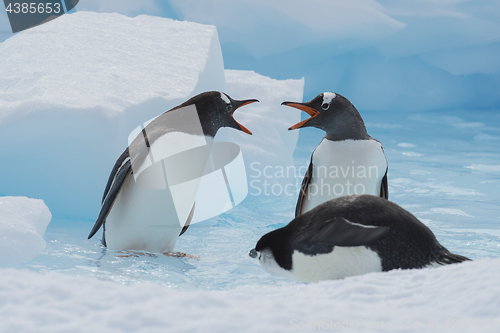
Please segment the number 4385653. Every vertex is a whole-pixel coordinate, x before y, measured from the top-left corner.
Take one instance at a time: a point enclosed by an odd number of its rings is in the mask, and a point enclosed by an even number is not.
[[[21,13],[26,14],[30,13],[33,14],[37,13],[41,14],[43,13],[52,14],[50,13],[59,14],[61,11],[61,4],[56,2],[57,3],[13,3],[15,4],[10,3],[5,10],[10,14],[12,13],[17,14]]]

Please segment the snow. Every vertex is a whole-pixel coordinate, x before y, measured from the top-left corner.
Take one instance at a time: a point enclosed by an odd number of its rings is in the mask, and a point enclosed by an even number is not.
[[[0,270],[0,308],[3,314],[0,332],[166,332],[286,332],[316,324],[322,324],[324,329],[335,330],[337,325],[363,332],[378,332],[391,327],[393,331],[399,326],[409,325],[419,332],[456,332],[461,320],[476,328],[488,321],[495,332],[500,324],[500,286],[497,282],[500,271],[500,259],[485,259],[477,261],[443,267],[417,270],[397,270],[386,273],[374,273],[333,281],[328,281],[312,284],[294,284],[276,287],[257,285],[247,285],[224,291],[201,291],[185,292],[149,283],[140,283],[128,286],[111,282],[54,273],[46,275],[23,270],[5,269]]]
[[[207,86],[218,86],[223,88],[223,66],[217,34],[215,27],[142,15],[132,19],[118,14],[99,14],[79,11],[17,35],[0,44],[0,58],[4,65],[0,67],[0,92],[0,123],[25,116],[29,113],[51,109],[61,109],[67,112],[78,110],[98,110],[108,117],[113,117],[130,107],[157,98],[168,100],[184,99],[188,96],[207,90]],[[204,71],[215,73],[219,70],[218,76],[208,77]]]
[[[9,265],[30,260],[36,257],[38,253],[44,249],[46,244],[43,238],[47,227],[52,217],[49,210],[42,200],[35,199],[31,199],[24,197],[0,197],[0,266],[5,265]]]

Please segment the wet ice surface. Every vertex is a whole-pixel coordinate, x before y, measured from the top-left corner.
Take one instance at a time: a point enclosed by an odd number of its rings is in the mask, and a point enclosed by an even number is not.
[[[500,164],[500,114],[496,111],[464,111],[455,110],[447,112],[429,113],[395,116],[389,124],[397,128],[383,129],[384,122],[376,122],[376,116],[367,117],[368,128],[373,135],[384,143],[389,164],[389,173],[390,199],[410,211],[433,230],[440,242],[451,251],[476,259],[500,256],[500,173],[497,168]]]
[[[500,115],[498,111],[460,111],[454,110],[417,114],[386,114],[361,112],[371,136],[383,142],[389,164],[389,187],[390,199],[407,209],[430,227],[440,242],[452,252],[475,259],[500,257]],[[272,276],[262,270],[257,261],[250,258],[248,252],[263,234],[287,224],[293,217],[296,197],[249,196],[244,202],[232,210],[208,221],[194,225],[177,241],[176,250],[201,257],[197,259],[175,258],[160,256],[116,257],[114,253],[108,253],[100,246],[100,231],[94,239],[86,239],[93,224],[89,222],[53,221],[45,233],[46,249],[34,260],[14,266],[44,273],[52,271],[73,275],[92,277],[124,284],[150,282],[182,290],[227,290],[242,285],[260,284],[269,285],[289,285],[295,282]],[[307,163],[311,153],[323,136],[317,129],[303,129],[295,155],[297,165],[301,166]]]
[[[46,232],[47,247],[32,261],[14,266],[16,268],[27,268],[44,273],[55,271],[66,274],[91,277],[128,284],[148,281],[183,290],[209,290],[230,289],[242,284],[257,284],[280,285],[294,283],[283,279],[276,278],[263,271],[257,261],[249,257],[248,253],[255,245],[260,236],[267,232],[283,226],[292,219],[294,202],[290,199],[249,197],[240,205],[231,211],[209,221],[195,224],[178,241],[175,250],[200,257],[198,259],[177,258],[160,255],[145,255],[125,257],[113,252],[107,252],[100,244],[100,240],[96,239],[86,240],[88,233],[92,225],[88,223],[67,221],[56,221]]]

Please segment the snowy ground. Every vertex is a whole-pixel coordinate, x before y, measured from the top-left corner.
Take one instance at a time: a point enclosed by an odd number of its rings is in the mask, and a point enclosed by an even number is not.
[[[398,271],[354,277],[340,281],[329,281],[307,285],[265,286],[253,284],[241,286],[228,291],[183,291],[147,283],[128,286],[120,284],[53,273],[47,275],[15,270],[3,270],[0,279],[0,307],[2,314],[1,329],[5,332],[273,332],[322,330],[371,332],[384,331],[445,332],[474,331],[499,332],[500,285],[491,281],[497,281],[500,271],[500,260],[486,260],[439,268],[410,271]]]

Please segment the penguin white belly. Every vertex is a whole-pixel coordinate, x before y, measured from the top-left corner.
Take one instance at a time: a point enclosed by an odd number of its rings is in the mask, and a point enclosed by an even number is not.
[[[161,252],[172,251],[176,243],[178,237],[182,229],[178,221],[177,214],[171,198],[168,197],[169,191],[145,189],[137,185],[132,174],[129,174],[125,180],[123,185],[105,222],[105,232],[106,244],[109,249],[113,251],[132,250],[138,250],[152,252]]]
[[[107,246],[111,251],[136,250],[152,252],[164,252],[173,250],[180,232],[188,219],[190,212],[193,207],[199,183],[197,178],[201,176],[205,168],[210,165],[210,160],[207,155],[194,163],[188,154],[186,158],[175,160],[179,164],[168,167],[178,174],[180,173],[187,179],[193,178],[179,191],[178,183],[175,192],[170,185],[171,176],[165,169],[164,163],[170,163],[165,158],[189,151],[198,147],[204,147],[208,150],[207,144],[212,138],[178,132],[170,132],[155,140],[144,161],[134,168],[133,173],[128,174],[106,219],[105,226],[105,237]],[[139,149],[147,149],[145,145]]]
[[[268,273],[302,282],[315,282],[325,280],[329,280],[340,279],[351,276],[360,275],[372,272],[378,272],[382,271],[382,267],[381,260],[377,253],[364,246],[350,247],[340,247],[336,246],[331,253],[312,255],[307,255],[295,250],[292,255],[292,270],[287,270],[279,266],[270,250],[263,250],[259,259],[262,266]]]
[[[260,263],[264,270],[271,274],[278,276],[284,277],[293,280],[297,280],[297,279],[293,272],[289,270],[283,268],[277,263],[271,250],[269,249],[264,249],[261,253],[259,259]]]
[[[365,274],[372,272],[378,272],[382,271],[382,267],[381,260],[377,253],[364,246],[350,247],[338,247],[337,245],[331,253],[314,255],[315,256],[307,255],[295,250],[292,256],[293,266],[291,272],[295,280],[306,282],[315,282],[323,280],[341,279],[346,277]]]
[[[344,196],[356,194],[368,194],[378,196],[380,195],[382,180],[385,174],[387,167],[387,162],[381,144],[374,140],[355,140],[333,141],[324,138],[313,154],[312,160],[313,166],[312,177],[303,202],[302,214],[321,204],[332,199]]]

